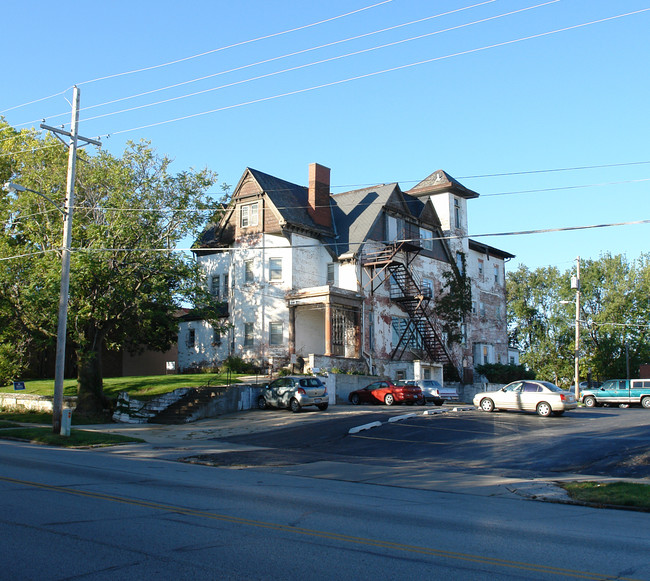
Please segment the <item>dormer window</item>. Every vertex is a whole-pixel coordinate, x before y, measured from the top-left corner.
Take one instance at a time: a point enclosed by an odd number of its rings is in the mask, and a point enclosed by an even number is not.
[[[254,226],[258,226],[258,206],[259,206],[258,202],[254,202],[256,203],[243,205],[240,208],[240,225],[242,228]]]
[[[460,203],[458,199],[454,197],[454,205],[455,227],[457,228],[461,228],[461,220]]]

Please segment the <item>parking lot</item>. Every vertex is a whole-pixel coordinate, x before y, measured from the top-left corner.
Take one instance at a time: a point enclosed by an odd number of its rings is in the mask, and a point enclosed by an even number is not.
[[[466,405],[464,411],[451,411],[452,407],[444,406],[446,413],[423,415],[424,410],[433,411],[433,407],[336,406],[326,412],[306,411],[296,414],[282,410],[253,411],[248,413],[262,415],[268,427],[273,414],[281,425],[262,431],[215,438],[264,449],[230,452],[219,456],[214,462],[223,466],[261,466],[303,464],[318,461],[352,462],[358,464],[403,467],[409,465],[428,466],[435,470],[471,471],[477,474],[498,474],[511,477],[550,477],[562,473],[568,473],[640,478],[650,476],[650,411],[639,408],[579,408],[560,417],[542,418],[533,414],[507,412],[485,413]],[[378,422],[379,426],[349,434],[352,427]],[[413,414],[392,423],[388,418]]]

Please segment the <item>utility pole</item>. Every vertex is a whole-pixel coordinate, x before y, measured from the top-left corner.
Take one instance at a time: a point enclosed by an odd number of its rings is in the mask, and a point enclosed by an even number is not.
[[[576,290],[575,309],[575,342],[574,365],[574,384],[576,401],[579,401],[579,356],[580,334],[580,258],[578,255],[577,260],[577,267],[576,276],[571,279],[571,287]]]
[[[63,404],[63,386],[65,366],[68,303],[69,298],[70,260],[70,251],[72,236],[72,223],[74,200],[74,187],[76,172],[76,159],[79,140],[96,145],[101,147],[101,142],[87,138],[78,135],[80,92],[76,85],[73,92],[71,132],[41,124],[41,128],[51,131],[62,141],[60,134],[68,137],[70,141],[67,145],[69,150],[67,176],[66,197],[64,207],[64,223],[62,249],[62,263],[60,295],[58,317],[57,341],[53,406],[53,432],[58,435],[61,431]]]

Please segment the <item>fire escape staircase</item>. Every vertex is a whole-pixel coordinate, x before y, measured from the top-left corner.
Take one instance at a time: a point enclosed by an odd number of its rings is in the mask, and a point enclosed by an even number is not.
[[[364,253],[361,258],[362,266],[375,269],[370,281],[372,293],[386,279],[390,279],[390,298],[408,314],[409,322],[402,331],[398,342],[390,357],[399,360],[407,349],[417,352],[412,345],[417,344],[430,360],[452,365],[459,370],[459,366],[444,340],[440,326],[433,312],[431,290],[423,286],[420,279],[410,266],[420,248],[407,243],[397,243],[387,245],[377,252]]]

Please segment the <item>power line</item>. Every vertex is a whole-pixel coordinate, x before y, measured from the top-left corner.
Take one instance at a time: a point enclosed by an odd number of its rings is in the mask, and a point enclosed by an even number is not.
[[[236,47],[283,35],[302,30],[342,18],[392,2],[392,0],[384,0],[378,3],[333,17],[306,25],[248,40],[221,47],[190,56],[160,64],[105,76],[90,80],[76,83],[77,86],[101,81],[123,76],[139,73],[172,65]],[[19,108],[40,102],[63,94],[72,87],[70,87],[61,92],[26,103],[20,104],[4,110],[0,111],[0,114]]]
[[[233,252],[274,251],[289,249],[314,248],[321,248],[327,245],[338,246],[342,244],[335,241],[326,243],[297,244],[284,247],[268,246],[259,246],[248,248],[208,248],[204,247],[186,248],[69,248],[73,252],[85,253],[106,252],[153,252],[157,253],[186,252],[219,253]],[[517,231],[476,234],[443,236],[430,238],[426,240],[448,240],[471,239],[484,237],[515,236],[573,231],[634,225],[650,224],[650,219],[591,225],[574,226]],[[359,246],[367,242],[391,243],[410,242],[419,242],[421,238],[412,238],[386,241],[371,240],[353,241],[346,242],[345,246]],[[33,255],[32,253],[24,255],[0,258],[0,261],[8,260]]]
[[[389,31],[419,23],[491,3],[497,0],[486,0],[477,4],[423,18],[340,40],[270,58],[230,69],[147,91],[98,104],[85,107],[81,110],[84,111],[140,97],[200,81],[252,67],[314,51]],[[232,85],[224,85],[222,86],[191,94],[140,106],[112,113],[85,119],[87,121],[110,115],[126,112],[144,107],[148,107],[175,100],[192,96],[206,92],[221,89]],[[268,76],[290,71],[296,69],[286,69],[286,70],[245,80],[239,83],[247,82]],[[68,112],[47,116],[51,119],[64,115]],[[302,67],[318,64],[329,61],[319,61]],[[38,120],[29,122],[16,125],[18,126],[34,123]],[[342,58],[349,55],[335,58]],[[468,26],[472,23],[462,26]],[[552,0],[556,2],[560,0]]]
[[[336,56],[272,72],[214,87],[188,94],[182,95],[151,103],[136,106],[118,111],[107,113],[83,119],[85,122],[155,106],[195,96],[278,75],[350,57],[417,40],[489,21],[555,3],[560,0],[549,0],[548,2],[471,22],[441,30],[419,35],[405,39]]]
[[[406,69],[438,61],[483,51],[504,46],[572,30],[645,12],[650,11],[650,7],[639,10],[566,27],[481,47],[410,63],[352,77],[270,96],[225,106],[210,110],[147,124],[113,132],[102,137],[106,137],[140,130],[189,119],[218,112],[286,97],[334,86],[379,75]]]

